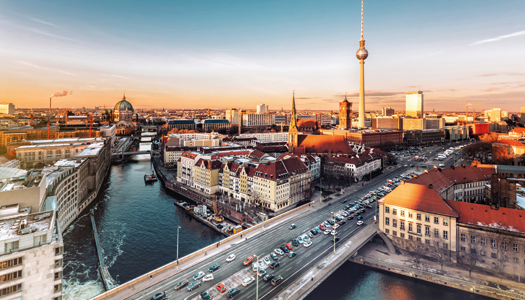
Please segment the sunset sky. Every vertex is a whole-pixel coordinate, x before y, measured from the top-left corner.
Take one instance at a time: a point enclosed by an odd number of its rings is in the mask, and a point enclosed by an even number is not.
[[[0,102],[12,102],[18,107],[47,107],[50,95],[57,91],[73,91],[72,95],[54,99],[52,107],[113,106],[125,94],[135,108],[221,108],[238,107],[255,109],[255,104],[266,103],[272,109],[289,108],[294,89],[298,108],[335,110],[347,91],[356,109],[359,78],[359,62],[355,56],[360,36],[360,1],[205,1],[6,1],[0,0]],[[498,107],[510,111],[519,111],[519,106],[525,106],[525,1],[452,0],[430,1],[402,0],[397,1],[365,0],[365,41],[369,54],[365,67],[368,111],[388,106],[403,110],[406,91],[420,87],[425,93],[425,110],[464,110],[463,102],[481,103],[476,110]]]

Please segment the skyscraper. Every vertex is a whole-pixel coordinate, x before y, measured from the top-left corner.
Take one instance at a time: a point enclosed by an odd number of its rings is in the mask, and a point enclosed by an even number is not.
[[[259,104],[261,105],[257,105],[257,114],[268,113],[269,109],[268,111],[268,105],[264,104]]]
[[[394,109],[390,107],[383,107],[382,111],[382,115],[385,116],[390,116],[394,115]]]
[[[424,107],[423,92],[421,91],[408,91],[406,97],[406,110],[405,115],[408,116],[418,118],[423,118],[424,114]]]
[[[365,48],[365,41],[363,37],[363,0],[362,0],[361,15],[361,37],[359,50],[357,51],[356,56],[360,61],[360,83],[359,106],[359,119],[358,128],[365,128],[365,98],[364,75],[364,61],[368,56],[368,52]]]
[[[339,128],[345,130],[351,128],[351,124],[352,118],[351,120],[352,114],[352,103],[348,102],[347,99],[346,94],[345,97],[344,101],[340,102],[339,105]]]

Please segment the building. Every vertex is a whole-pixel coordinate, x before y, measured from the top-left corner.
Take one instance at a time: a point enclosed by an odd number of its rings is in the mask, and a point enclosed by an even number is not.
[[[511,147],[513,153],[509,153],[511,152],[508,153],[515,156],[513,157],[521,156],[525,154],[525,144],[522,143],[516,140],[504,139],[500,139],[502,140],[498,140],[495,144],[499,143],[500,144],[504,144],[510,146],[510,149]]]
[[[212,195],[220,191],[219,180],[219,172],[222,166],[221,162],[217,160],[213,161],[201,158],[194,164],[194,182],[195,188],[207,194]]]
[[[320,124],[314,119],[299,119],[297,122],[297,126],[299,131],[304,132],[318,132],[316,131],[320,128]]]
[[[340,102],[339,105],[339,127],[337,128],[344,130],[350,129],[352,126],[352,103],[348,102],[347,98],[345,93],[345,97],[344,101]]]
[[[164,150],[162,155],[164,164],[165,167],[170,168],[176,167],[177,163],[177,162],[181,157],[184,152],[194,152],[199,150],[199,147],[176,146],[175,146],[166,146]]]
[[[521,117],[520,115],[521,123],[524,124],[525,124],[525,107],[521,107]]]
[[[14,114],[15,112],[15,105],[11,103],[0,103],[0,114]]]
[[[403,130],[403,118],[396,116],[392,117],[381,117],[373,118],[371,121],[372,126],[371,126],[373,130]]]
[[[385,116],[393,116],[394,114],[394,109],[390,107],[383,107],[382,110],[382,115]]]
[[[195,120],[191,119],[176,119],[174,120],[169,120],[167,123],[168,130],[172,130],[172,129],[176,128],[180,130],[182,129],[189,130],[196,130],[197,126],[197,122]]]
[[[280,114],[276,115],[272,115],[273,121],[273,125],[277,125],[279,126],[284,125],[288,126],[288,125],[290,122],[290,115],[288,114]]]
[[[259,127],[266,126],[264,127],[272,126],[273,122],[273,120],[272,115],[264,113],[260,113],[262,114],[243,114],[242,118],[243,120],[242,126],[251,127]]]
[[[258,105],[257,106],[257,114],[268,113],[269,113],[268,105],[264,104],[260,104]]]
[[[502,121],[501,114],[501,109],[499,108],[492,108],[492,109],[484,111],[484,116],[488,118],[489,120],[489,122],[498,122]]]
[[[124,95],[121,101],[117,102],[114,108],[113,114],[113,118],[114,122],[126,121],[127,122],[132,122],[132,118],[134,113],[134,111],[133,107],[130,102],[127,101],[125,95]]]
[[[441,129],[430,129],[428,130],[409,130],[404,132],[404,140],[407,145],[422,145],[439,144],[444,142],[445,138],[445,130]]]
[[[228,120],[218,119],[206,119],[201,122],[202,130],[205,132],[221,131],[229,129],[231,126],[229,121]]]
[[[241,112],[242,112],[240,108],[238,109],[233,108],[225,111],[225,119],[229,121],[231,125],[235,125],[233,124],[239,125],[240,123],[240,118]]]
[[[368,149],[363,152],[350,157],[338,156],[340,157],[333,157],[327,160],[323,165],[324,174],[329,178],[348,181],[351,182],[357,182],[367,178],[371,177],[374,172],[382,170],[384,153],[377,149]]]
[[[63,245],[61,229],[57,222],[55,211],[51,210],[42,212],[38,210],[32,213],[30,208],[19,208],[19,204],[3,205],[0,221],[3,225],[0,231],[0,250],[2,254],[1,266],[0,296],[6,299],[47,299],[58,300],[62,299],[63,257]]]
[[[401,131],[387,130],[366,130],[354,131],[332,130],[320,130],[320,131],[322,135],[327,135],[340,136],[344,138],[347,142],[364,146],[370,148],[393,148],[397,145],[403,145],[403,134]]]
[[[245,133],[238,136],[241,137],[251,138],[252,137],[257,139],[258,142],[266,143],[271,142],[286,142],[288,139],[288,133],[286,132],[278,132],[274,133],[248,133],[250,134]]]
[[[468,140],[470,138],[469,131],[469,126],[463,125],[458,125],[454,126],[446,126],[442,128],[445,130],[445,139],[451,142],[458,141]]]
[[[424,114],[424,105],[423,92],[421,91],[408,91],[406,97],[406,106],[405,115],[408,116],[416,118],[423,118]]]
[[[312,175],[312,181],[319,179],[321,174],[321,160],[318,156],[308,155],[296,155],[289,153],[284,153],[278,157],[277,160],[281,160],[286,159],[293,157],[298,157],[307,166],[310,171]]]
[[[243,137],[237,136],[233,138],[233,142],[236,144],[242,145],[245,146],[249,146],[253,147],[256,145],[257,139],[258,138],[252,137]]]

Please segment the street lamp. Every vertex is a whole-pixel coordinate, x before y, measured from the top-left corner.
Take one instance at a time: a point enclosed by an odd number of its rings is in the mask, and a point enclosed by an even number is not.
[[[259,256],[254,254],[253,256],[256,257],[257,261],[256,259],[257,266],[256,271],[257,269],[256,278],[256,300],[258,300],[258,279],[260,270],[259,267],[260,269],[259,260]]]
[[[334,256],[335,254],[335,245],[336,233],[336,229],[334,228],[333,235],[334,251]],[[335,212],[331,212],[334,216],[333,218],[334,222],[335,223]],[[336,225],[334,223],[334,227]]]
[[[178,269],[179,261],[178,259],[179,255],[179,229],[182,227],[178,226],[177,227],[177,259],[176,257],[177,261],[177,267]]]

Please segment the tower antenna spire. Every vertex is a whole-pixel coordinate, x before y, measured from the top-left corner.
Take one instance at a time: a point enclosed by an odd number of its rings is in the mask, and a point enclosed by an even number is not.
[[[364,0],[362,0],[361,11],[361,40],[365,39],[364,38],[363,35],[364,37],[364,9],[363,11]]]

